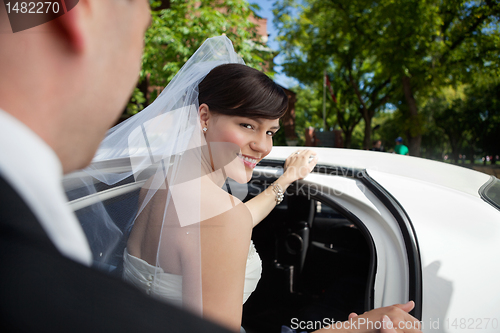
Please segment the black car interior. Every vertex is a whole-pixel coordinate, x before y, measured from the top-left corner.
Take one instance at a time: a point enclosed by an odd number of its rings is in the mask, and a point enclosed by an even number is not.
[[[371,275],[370,269],[373,259],[367,239],[357,226],[360,222],[348,218],[330,205],[326,204],[302,189],[299,193],[288,193],[283,202],[272,211],[267,218],[254,228],[252,239],[262,260],[263,268],[262,278],[254,292],[244,305],[243,326],[248,333],[259,332],[280,332],[281,325],[292,326],[292,317],[297,321],[324,321],[329,322],[346,320],[350,312],[362,313],[367,310],[366,295]],[[260,192],[267,184],[254,181],[249,187],[250,191],[246,201]]]

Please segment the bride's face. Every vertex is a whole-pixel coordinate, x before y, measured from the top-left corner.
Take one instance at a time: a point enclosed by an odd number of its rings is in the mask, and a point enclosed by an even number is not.
[[[272,148],[273,142],[273,137],[279,128],[279,119],[251,118],[236,116],[216,115],[212,114],[205,124],[202,118],[202,127],[207,127],[205,134],[206,141],[209,145],[213,161],[212,166],[216,169],[223,167],[227,176],[240,183],[246,183],[251,179],[254,168],[259,161],[269,154]]]

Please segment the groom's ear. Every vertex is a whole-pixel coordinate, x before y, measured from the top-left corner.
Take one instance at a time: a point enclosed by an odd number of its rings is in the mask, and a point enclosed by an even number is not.
[[[49,22],[53,29],[60,39],[63,44],[67,46],[70,51],[76,53],[80,53],[85,49],[87,32],[85,30],[86,24],[84,23],[85,15],[85,10],[88,5],[87,0],[83,0],[65,14],[54,20]]]

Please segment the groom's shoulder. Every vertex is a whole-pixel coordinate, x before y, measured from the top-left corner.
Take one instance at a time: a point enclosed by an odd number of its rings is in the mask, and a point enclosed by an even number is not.
[[[12,239],[28,241],[33,245],[35,244],[55,250],[55,247],[52,243],[41,225],[31,209],[16,190],[11,186],[7,179],[0,176],[0,227],[2,240],[7,240]]]
[[[60,331],[83,332],[108,332],[112,331],[135,332],[143,331],[156,332],[228,332],[220,327],[171,306],[158,302],[122,281],[67,258],[56,249],[27,205],[6,180],[0,177],[0,260],[2,267],[0,274],[0,325],[8,331],[25,332],[49,332]]]

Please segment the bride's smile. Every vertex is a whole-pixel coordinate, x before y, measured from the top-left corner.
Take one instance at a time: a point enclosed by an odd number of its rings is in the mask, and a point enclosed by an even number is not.
[[[245,183],[250,180],[255,166],[266,156],[270,153],[273,145],[273,137],[279,128],[279,119],[252,118],[237,116],[233,116],[211,113],[208,106],[202,105],[200,108],[200,117],[207,128],[205,132],[205,138],[209,146],[214,168],[223,167],[227,176],[240,183]],[[228,147],[232,145],[238,150],[235,155],[230,155],[234,150]],[[225,146],[219,143],[227,143]],[[219,147],[221,149],[213,149]]]
[[[251,169],[255,168],[256,164],[261,160],[247,155],[240,154],[236,155],[242,160],[245,166]]]

